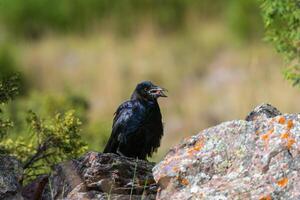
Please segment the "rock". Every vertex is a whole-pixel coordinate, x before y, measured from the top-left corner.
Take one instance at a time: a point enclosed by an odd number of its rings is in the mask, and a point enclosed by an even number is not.
[[[30,183],[22,188],[22,195],[25,200],[40,200],[42,196],[45,186],[48,182],[48,175],[42,175],[38,177]]]
[[[142,196],[144,200],[150,199],[154,199],[157,191],[157,186],[152,175],[152,169],[155,164],[146,161],[123,157],[113,154],[106,154],[93,152],[89,152],[81,158],[63,163],[56,166],[52,174],[49,179],[50,180],[44,191],[43,198],[44,200],[53,199],[101,199],[131,199],[141,199]]]
[[[157,199],[171,199],[175,200],[180,199],[258,199],[262,200],[273,199],[295,200],[300,198],[300,115],[296,114],[289,114],[281,115],[277,109],[269,105],[264,105],[257,108],[247,117],[248,121],[240,120],[236,120],[222,123],[214,127],[205,130],[194,136],[187,138],[180,144],[171,149],[163,160],[154,167],[153,172],[154,178],[159,185]]]
[[[251,112],[247,115],[246,120],[247,121],[253,121],[262,118],[271,118],[282,114],[278,109],[269,104],[268,104],[265,103],[258,106]]]
[[[22,179],[22,174],[23,170],[19,161],[18,161],[14,158],[10,156],[0,155],[0,199],[3,200],[17,200],[22,199],[20,192],[21,188],[20,183],[19,183]]]

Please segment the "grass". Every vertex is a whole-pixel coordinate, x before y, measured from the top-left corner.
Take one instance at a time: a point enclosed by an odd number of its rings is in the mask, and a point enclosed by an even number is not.
[[[48,179],[49,187],[51,199],[54,200],[54,197],[52,184],[50,179]],[[50,177],[50,176],[49,175],[49,177]]]
[[[145,196],[145,191],[148,183],[148,179],[145,179],[145,182],[143,187],[143,191],[142,195],[141,200],[144,200]]]
[[[109,199],[107,200],[111,200],[111,195],[113,187],[113,185],[111,185],[110,190],[107,197]]]
[[[137,165],[138,159],[137,157],[136,160],[134,170],[132,181],[132,185],[130,193],[130,200],[132,199],[133,192],[135,181],[137,169]]]
[[[114,112],[119,104],[129,98],[131,93],[137,82],[144,80],[151,80],[169,90],[169,98],[159,100],[165,125],[165,133],[159,150],[152,160],[159,161],[172,145],[176,144],[185,137],[195,134],[201,130],[227,120],[238,119],[243,119],[252,108],[263,102],[268,102],[274,105],[283,112],[296,112],[300,110],[298,100],[300,96],[299,90],[292,87],[284,80],[281,73],[284,63],[271,47],[259,40],[240,43],[225,25],[216,21],[198,23],[194,21],[186,31],[168,34],[163,34],[147,23],[140,26],[138,31],[130,38],[119,38],[113,29],[97,30],[85,35],[49,35],[37,42],[28,41],[18,43],[20,59],[26,73],[37,90],[52,93],[63,93],[67,90],[73,90],[87,97],[91,105],[89,117],[93,124],[105,124],[106,135],[110,135],[110,128]],[[102,146],[99,141],[102,136],[99,129],[99,134],[83,136],[93,150],[101,150]]]

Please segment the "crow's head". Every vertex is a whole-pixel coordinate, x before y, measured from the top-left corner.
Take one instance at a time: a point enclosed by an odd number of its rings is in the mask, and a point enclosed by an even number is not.
[[[152,82],[148,81],[143,81],[137,85],[135,90],[131,98],[137,98],[146,100],[150,100],[151,101],[156,99],[160,97],[167,97],[164,93],[164,91],[168,91],[165,89],[160,87],[153,84]]]

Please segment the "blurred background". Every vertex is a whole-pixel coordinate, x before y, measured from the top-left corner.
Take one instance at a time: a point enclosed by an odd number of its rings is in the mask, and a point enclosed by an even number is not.
[[[18,111],[31,109],[46,118],[56,113],[70,109],[75,109],[82,122],[82,137],[91,150],[101,151],[110,134],[113,114],[120,103],[128,99],[136,84],[143,80],[149,80],[169,90],[169,98],[159,100],[165,125],[165,132],[160,149],[151,160],[157,161],[161,159],[169,148],[188,136],[227,120],[242,119],[257,105],[264,102],[269,102],[283,112],[299,112],[300,108],[299,102],[300,92],[283,79],[282,72],[284,64],[279,55],[263,39],[264,32],[258,2],[254,0],[198,0],[113,0],[0,0],[0,75],[5,76],[17,72],[21,73],[22,83],[22,93],[16,101],[10,103],[7,109],[16,126],[11,133],[14,137],[20,137],[26,133]]]

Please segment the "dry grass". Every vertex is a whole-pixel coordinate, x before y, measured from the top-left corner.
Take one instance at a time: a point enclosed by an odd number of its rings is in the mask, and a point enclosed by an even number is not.
[[[29,42],[20,44],[23,65],[37,87],[46,91],[62,91],[66,89],[74,90],[86,96],[90,101],[92,106],[90,116],[92,120],[110,121],[116,108],[120,103],[128,98],[136,83],[142,80],[151,80],[169,89],[169,98],[160,100],[161,107],[165,124],[165,133],[159,153],[155,156],[154,160],[159,160],[170,147],[186,136],[194,134],[203,129],[223,121],[234,119],[243,119],[254,106],[263,102],[268,102],[276,106],[283,112],[298,112],[300,108],[298,101],[300,96],[299,90],[293,88],[283,79],[281,71],[283,64],[279,57],[272,49],[262,42],[249,43],[242,45],[237,43],[224,25],[215,23],[193,25],[189,31],[165,35],[157,32],[152,26],[145,25],[134,35],[130,38],[122,39],[114,37],[113,31],[97,31],[85,36],[72,35],[58,36],[49,36],[39,42],[33,43]]]

